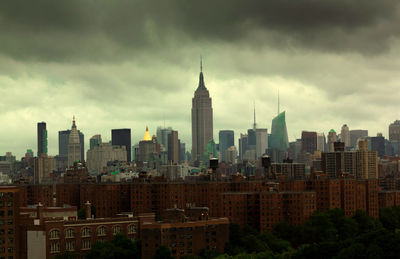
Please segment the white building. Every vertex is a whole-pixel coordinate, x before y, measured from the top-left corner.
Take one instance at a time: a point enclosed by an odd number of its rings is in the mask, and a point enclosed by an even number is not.
[[[257,159],[266,153],[266,149],[268,148],[268,130],[266,129],[256,129],[256,159]]]
[[[98,174],[102,172],[103,168],[107,166],[107,162],[116,160],[121,161],[125,161],[127,156],[127,152],[125,146],[113,146],[109,143],[101,143],[92,149],[87,151],[87,166],[90,173]]]
[[[324,133],[317,133],[317,150],[323,152],[325,152],[326,143],[326,139]]]
[[[349,127],[345,124],[344,124],[341,129],[341,142],[344,142],[345,146],[345,147],[349,147],[351,145],[350,138],[350,134]]]
[[[230,146],[232,147],[227,148],[225,152],[225,161],[228,162],[233,163],[231,164],[236,164],[237,162],[237,158],[238,152],[235,146]]]
[[[75,117],[73,117],[73,122],[71,130],[69,137],[68,148],[68,166],[73,166],[75,161],[76,162],[78,161],[83,162],[81,159],[81,150],[80,139],[78,131],[75,122]]]

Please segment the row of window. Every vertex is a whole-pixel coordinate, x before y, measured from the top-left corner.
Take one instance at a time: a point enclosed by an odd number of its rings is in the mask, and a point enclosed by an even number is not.
[[[6,212],[4,210],[0,210],[0,217],[4,217],[6,214]],[[8,210],[7,213],[7,216],[13,216],[13,211],[12,210]]]
[[[60,230],[56,229],[54,229],[49,232],[49,238],[52,239],[59,239],[60,237]],[[84,237],[90,237],[92,234],[92,229],[88,227],[85,227],[81,229],[81,236]],[[104,226],[100,226],[96,228],[97,236],[103,236],[107,235],[107,228]],[[65,238],[73,238],[76,236],[75,229],[71,228],[69,228],[65,230]],[[118,225],[112,227],[113,234],[115,235],[119,233],[122,233],[122,227]],[[134,224],[130,224],[132,225],[128,225],[128,234],[132,234],[136,233],[136,229]]]
[[[50,253],[55,253],[60,252],[60,243],[58,242],[52,242],[50,245]],[[65,250],[68,251],[75,251],[75,241],[70,241],[65,243]],[[82,240],[82,244],[81,248],[82,250],[86,250],[91,249],[91,242],[88,238],[87,240]]]
[[[12,201],[8,201],[6,204],[7,204],[7,207],[12,207],[13,206],[13,202]],[[4,201],[0,201],[0,207],[4,207],[5,205],[5,202]]]

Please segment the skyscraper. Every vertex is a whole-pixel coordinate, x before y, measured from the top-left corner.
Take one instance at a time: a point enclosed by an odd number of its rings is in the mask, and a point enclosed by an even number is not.
[[[260,128],[256,129],[256,160],[265,154],[268,147],[268,131],[267,129],[263,129]]]
[[[178,131],[176,131],[172,130],[168,136],[168,161],[172,163],[172,164],[176,164],[179,163],[180,150],[180,142],[178,138]]]
[[[385,140],[382,134],[383,133],[378,133],[376,137],[372,137],[370,138],[371,144],[371,151],[377,151],[378,157],[382,159],[385,154]]]
[[[80,142],[79,135],[75,122],[75,117],[73,117],[73,122],[70,134],[69,133],[68,152],[68,166],[73,166],[74,162],[79,161],[81,161],[81,147]]]
[[[244,160],[244,156],[247,149],[248,143],[248,135],[246,134],[242,134],[241,132],[239,140],[239,158],[242,162]]]
[[[37,123],[37,139],[38,147],[37,156],[41,158],[42,154],[47,155],[47,134],[46,123],[44,122],[41,122]]]
[[[397,120],[395,121],[389,125],[389,141],[393,144],[391,145],[396,145],[397,143],[397,152],[395,153],[400,153],[400,120]]]
[[[349,126],[348,128],[347,124],[344,124],[341,129],[341,142],[344,142],[345,146],[345,147],[349,147],[351,146],[350,135]]]
[[[279,162],[285,158],[288,147],[289,147],[287,129],[285,119],[285,111],[282,111],[284,112],[278,114],[272,121],[271,132],[271,139],[270,148],[274,157],[273,158],[274,161]]]
[[[323,152],[325,152],[326,146],[326,139],[324,133],[317,133],[317,150]]]
[[[327,151],[330,152],[334,152],[334,143],[338,141],[336,133],[333,129],[331,129],[328,134]]]
[[[170,134],[172,130],[172,128],[170,127],[167,128],[157,127],[157,142],[163,145],[165,149],[166,152],[168,152],[168,134]]]
[[[186,162],[184,161],[186,160],[185,155],[186,151],[185,144],[186,143],[180,142],[180,155],[179,160],[180,158],[180,163]]]
[[[209,92],[205,86],[204,81],[202,70],[202,62],[200,68],[199,83],[192,100],[192,113],[191,117],[192,121],[192,161],[197,161],[197,163],[203,160],[203,157],[205,153],[207,144],[213,139],[213,119],[212,100],[209,95]]]
[[[68,159],[68,150],[69,138],[71,130],[63,130],[65,131],[60,131],[58,132],[59,150],[59,159],[67,161]],[[79,140],[81,148],[81,161],[84,161],[84,135],[80,130],[78,130]]]
[[[102,142],[101,135],[98,134],[93,136],[90,139],[90,150],[92,150],[95,146],[99,146]]]
[[[389,141],[395,140],[399,142],[400,142],[400,120],[397,120],[395,121],[389,125]]]
[[[350,130],[350,146],[356,148],[357,146],[357,141],[362,138],[364,138],[368,136],[368,130],[363,130],[359,129],[357,130]]]
[[[305,153],[314,154],[314,153],[317,149],[317,133],[315,132],[302,131],[302,153]]]
[[[127,129],[112,129],[112,145],[115,146],[125,146],[125,148],[127,151],[127,157],[126,161],[129,162],[131,161],[131,129],[125,128]]]
[[[225,161],[225,152],[229,147],[234,146],[234,131],[232,130],[220,130],[219,133],[219,148],[222,161]]]

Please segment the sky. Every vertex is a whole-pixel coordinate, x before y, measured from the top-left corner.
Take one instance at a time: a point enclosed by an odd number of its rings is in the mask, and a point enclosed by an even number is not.
[[[133,145],[143,137],[147,124],[151,134],[156,134],[157,126],[170,126],[179,131],[179,138],[191,148],[191,101],[198,84],[200,54],[203,58],[203,73],[212,101],[214,121],[214,137],[217,142],[219,130],[234,129],[236,144],[239,134],[252,127],[254,102],[258,127],[271,129],[271,119],[277,115],[279,90],[281,111],[286,110],[286,120],[290,142],[300,137],[302,129],[326,133],[332,128],[339,132],[342,125],[347,124],[350,129],[368,129],[371,137],[381,131],[387,138],[389,124],[399,118],[400,80],[400,2],[393,0],[368,1],[350,0],[278,0],[230,1],[212,0],[193,1],[185,0],[158,0],[152,1],[132,0],[70,0],[66,1],[42,0],[31,1],[7,0],[0,2],[0,154],[10,151],[19,158],[30,148],[37,152],[37,122],[47,122],[49,155],[58,155],[58,130],[70,129],[75,114],[78,129],[85,133],[86,148],[92,135],[101,134],[104,141],[109,141],[113,128],[131,128]]]

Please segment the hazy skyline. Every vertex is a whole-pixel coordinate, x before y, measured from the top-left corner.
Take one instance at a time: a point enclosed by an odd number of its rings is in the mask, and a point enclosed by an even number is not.
[[[302,129],[327,133],[332,127],[338,134],[343,123],[351,129],[368,129],[371,136],[381,131],[386,138],[389,124],[399,118],[400,82],[400,15],[399,2],[386,0],[374,2],[345,0],[335,1],[289,0],[244,2],[239,0],[221,1],[186,1],[182,0],[134,1],[17,1],[0,1],[0,122],[0,156],[9,150],[19,157],[30,147],[37,153],[37,122],[45,121],[47,125],[49,154],[58,154],[58,131],[72,128],[72,115],[76,116],[78,129],[85,134],[86,148],[92,135],[101,134],[104,141],[111,140],[111,129],[132,128],[132,145],[143,137],[147,124],[152,135],[156,133],[157,126],[166,125],[178,130],[181,141],[185,142],[188,152],[191,146],[191,102],[198,83],[199,69],[199,56],[203,55],[203,68],[205,83],[212,99],[214,122],[214,137],[218,142],[218,131],[228,129],[235,130],[235,145],[241,132],[245,133],[253,124],[253,100],[256,106],[258,127],[271,129],[271,119],[277,114],[277,94],[279,88],[281,111],[285,110],[289,141],[300,137]]]

